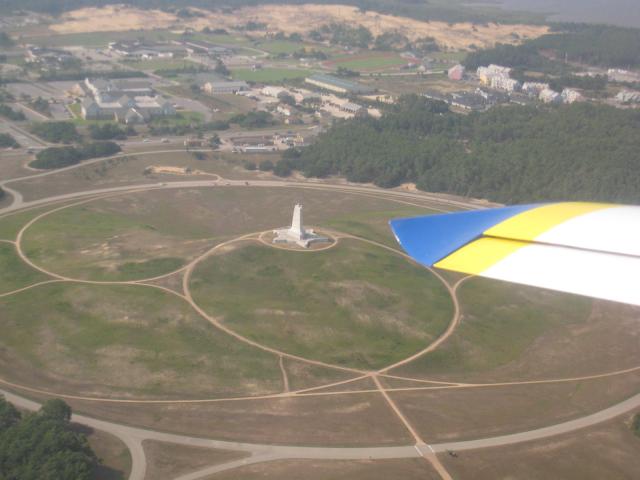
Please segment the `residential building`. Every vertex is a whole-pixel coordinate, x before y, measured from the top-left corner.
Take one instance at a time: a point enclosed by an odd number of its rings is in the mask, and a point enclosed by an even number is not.
[[[267,96],[277,98],[281,98],[285,96],[291,96],[290,92],[286,88],[274,86],[266,86],[261,90],[261,94]]]
[[[617,94],[615,98],[617,102],[624,104],[629,104],[640,103],[640,92],[636,91],[624,90]]]
[[[626,82],[631,83],[640,82],[640,73],[632,72],[627,70],[619,69],[608,69],[607,76],[609,81],[620,82]]]
[[[561,94],[549,88],[547,88],[540,92],[539,96],[539,100],[545,103],[560,103],[562,100]]]
[[[481,83],[488,86],[491,84],[491,79],[494,77],[500,77],[509,78],[511,68],[492,64],[484,68],[483,66],[477,68],[476,73]]]
[[[575,89],[565,88],[561,93],[561,98],[564,103],[570,104],[579,101],[583,100],[583,97],[581,93]]]
[[[533,96],[538,97],[541,92],[546,89],[550,88],[548,83],[536,82],[524,82],[521,89],[523,93]]]
[[[451,80],[456,81],[460,81],[463,79],[465,72],[465,67],[459,64],[457,64],[449,69],[448,72],[448,78]]]
[[[154,117],[161,116],[175,115],[176,111],[172,104],[160,96],[155,95],[148,82],[130,81],[113,81],[101,79],[87,79],[83,83],[87,95],[81,104],[81,116],[86,119],[108,119],[129,124],[145,122]]]
[[[497,75],[490,78],[490,87],[499,90],[503,90],[509,92],[514,92],[520,90],[521,85],[519,81],[512,79],[507,76]]]
[[[362,106],[352,102],[346,102],[341,105],[340,108],[342,111],[353,114],[357,117],[362,116],[367,116],[367,109]]]

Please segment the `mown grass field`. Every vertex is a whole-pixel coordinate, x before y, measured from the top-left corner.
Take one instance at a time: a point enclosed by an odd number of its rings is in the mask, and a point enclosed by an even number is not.
[[[320,252],[294,252],[253,244],[245,245],[226,253],[211,257],[197,267],[191,280],[191,289],[195,300],[211,315],[221,317],[224,324],[250,338],[264,344],[305,357],[357,368],[379,368],[415,353],[435,339],[447,326],[452,314],[452,306],[447,290],[433,275],[386,250],[354,240],[342,240],[334,248]]]
[[[0,294],[10,292],[37,282],[49,279],[48,277],[33,269],[22,261],[19,257],[13,245],[4,242],[0,242]]]
[[[407,60],[394,53],[374,52],[353,56],[345,55],[334,57],[327,61],[327,64],[337,67],[343,67],[349,69],[361,71],[376,70],[381,70],[406,64]]]
[[[401,206],[385,210],[362,213],[356,216],[347,214],[330,219],[327,223],[327,226],[343,232],[388,245],[399,250],[400,247],[394,237],[389,226],[389,220],[396,218],[408,217],[435,213],[424,208],[409,206]]]
[[[223,240],[243,234],[276,228],[289,222],[293,205],[300,200],[305,204],[305,219],[309,224],[328,227],[394,245],[394,240],[386,222],[393,217],[428,214],[430,210],[398,204],[386,200],[347,194],[300,189],[234,188],[215,188],[189,189],[164,192],[150,192],[112,197],[58,211],[44,217],[27,229],[23,239],[23,247],[27,256],[37,264],[53,272],[76,278],[96,280],[135,280],[171,272],[191,258]],[[14,239],[20,227],[34,216],[27,214],[23,217],[0,219],[0,239],[5,228],[8,241]]]
[[[403,374],[442,375],[471,376],[491,372],[517,363],[544,336],[554,332],[566,339],[572,336],[566,328],[585,325],[591,311],[592,300],[587,298],[480,278],[474,278],[467,281],[458,292],[463,315],[461,323],[451,337],[435,351],[428,354],[401,369]],[[549,362],[553,359],[540,357],[538,361]]]
[[[53,47],[80,46],[91,48],[102,47],[106,47],[110,42],[117,41],[134,40],[143,39],[146,41],[166,41],[179,38],[179,35],[173,33],[168,30],[159,29],[157,30],[142,30],[120,31],[90,32],[59,34],[53,34],[29,37],[29,42],[37,45]]]
[[[141,395],[191,398],[204,395],[242,394],[279,391],[281,380],[277,357],[241,343],[213,327],[180,299],[157,289],[135,286],[105,286],[70,284],[52,284],[0,299],[0,327],[4,333],[0,339],[0,370],[4,376],[23,383],[48,386],[56,390],[82,392],[97,395]]]
[[[289,79],[293,79],[306,77],[312,74],[311,70],[297,69],[275,68],[263,68],[258,70],[244,69],[231,69],[233,79],[238,80],[242,80],[256,82],[263,82],[267,83],[272,82],[280,82]]]

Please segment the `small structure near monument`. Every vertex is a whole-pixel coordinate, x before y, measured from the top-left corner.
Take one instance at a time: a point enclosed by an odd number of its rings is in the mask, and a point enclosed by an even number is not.
[[[301,247],[306,248],[315,243],[328,243],[332,241],[329,238],[318,235],[311,229],[306,229],[303,227],[302,216],[302,204],[296,204],[294,208],[291,227],[289,228],[274,230],[275,237],[272,242],[275,244],[280,244],[284,243],[291,244],[296,244]]]

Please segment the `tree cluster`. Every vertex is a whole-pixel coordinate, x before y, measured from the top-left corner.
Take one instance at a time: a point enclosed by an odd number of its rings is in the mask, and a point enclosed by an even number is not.
[[[97,142],[89,143],[75,147],[71,146],[57,147],[51,147],[41,151],[36,154],[36,160],[30,163],[30,167],[41,169],[54,169],[61,168],[77,164],[83,160],[94,158],[104,157],[113,155],[121,151],[119,145],[114,142],[107,141],[105,142]]]
[[[7,133],[0,133],[0,148],[17,148],[20,146],[13,136]]]
[[[465,66],[472,69],[493,63],[524,70],[533,70],[552,75],[564,75],[573,69],[565,61],[598,66],[631,68],[640,66],[640,29],[636,29],[602,25],[567,26],[567,31],[560,33],[553,33],[525,41],[520,45],[497,44],[495,47],[470,53],[464,61]]]
[[[73,431],[70,424],[71,408],[61,400],[48,400],[37,413],[22,414],[10,403],[0,396],[0,478],[8,480],[48,480],[61,479],[90,480],[94,478],[98,460],[96,456],[89,446],[86,437],[82,434]]]
[[[532,107],[514,106],[495,108],[485,113],[461,115],[450,112],[444,103],[431,101],[415,96],[400,98],[399,103],[380,119],[356,119],[340,122],[318,137],[318,141],[296,155],[294,151],[287,156],[295,167],[306,176],[321,177],[340,175],[357,182],[372,182],[383,187],[393,187],[406,182],[415,182],[421,190],[449,193],[509,203],[562,200],[583,200],[640,203],[640,137],[636,134],[640,126],[640,112],[584,103],[557,107]]]
[[[39,96],[38,98],[34,100],[29,103],[29,106],[35,110],[45,115],[50,115],[50,106],[48,101]]]
[[[44,140],[54,143],[63,143],[68,144],[80,140],[80,136],[74,124],[70,122],[59,121],[55,122],[43,122],[34,124],[31,128],[32,133],[33,133]]]
[[[23,112],[14,110],[9,106],[4,104],[0,104],[0,115],[10,120],[17,121],[22,121],[27,120]]]
[[[363,26],[352,26],[347,24],[335,23],[322,25],[320,28],[312,30],[309,34],[310,38],[317,41],[329,40],[333,44],[341,45],[349,47],[366,48],[373,42],[373,36],[369,30]]]
[[[103,124],[93,124],[89,125],[88,129],[90,137],[95,140],[112,140],[116,139],[121,140],[126,139],[129,132],[115,123],[105,123]]]
[[[236,124],[244,128],[259,128],[268,126],[273,124],[274,122],[273,116],[268,112],[264,111],[252,111],[252,112],[237,114],[229,118],[229,123]]]

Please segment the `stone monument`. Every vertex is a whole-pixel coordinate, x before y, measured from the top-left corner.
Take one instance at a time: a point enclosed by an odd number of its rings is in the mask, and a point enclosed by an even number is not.
[[[316,243],[329,243],[330,239],[316,234],[312,229],[305,229],[303,225],[302,212],[302,205],[297,203],[294,207],[291,225],[289,228],[274,230],[275,237],[272,243],[279,244],[287,243],[290,244],[295,244],[304,248],[309,248],[310,245]]]

